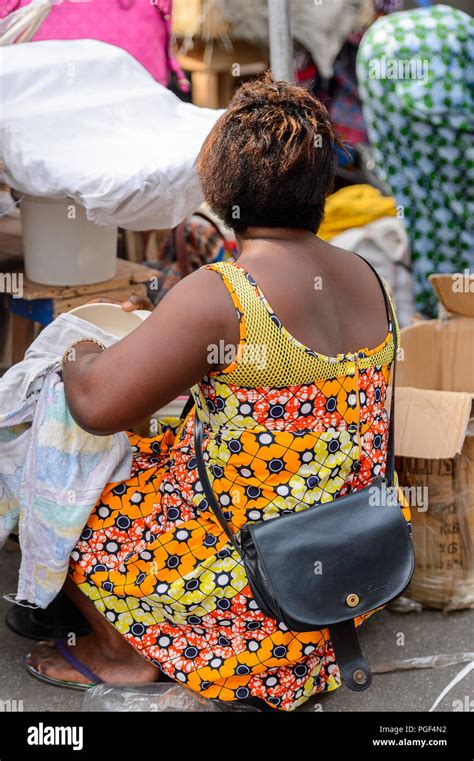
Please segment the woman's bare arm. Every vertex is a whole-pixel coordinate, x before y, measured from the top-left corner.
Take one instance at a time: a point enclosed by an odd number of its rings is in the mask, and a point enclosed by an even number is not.
[[[238,324],[230,297],[217,274],[208,270],[199,270],[186,278],[173,288],[144,323],[131,334],[103,352],[93,343],[78,344],[75,351],[75,359],[65,363],[63,374],[66,398],[71,414],[79,425],[89,432],[103,435],[125,430],[142,421],[201,379],[211,369],[215,369],[209,360],[209,348],[223,340],[227,343],[238,343]]]

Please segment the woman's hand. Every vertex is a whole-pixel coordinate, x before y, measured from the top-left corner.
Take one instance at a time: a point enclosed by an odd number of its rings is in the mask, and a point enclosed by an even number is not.
[[[124,311],[144,310],[153,311],[154,306],[150,300],[147,296],[138,296],[135,294],[131,294],[126,301],[122,302],[121,306]]]
[[[128,312],[136,310],[144,310],[153,311],[154,306],[148,297],[144,296],[140,296],[132,293],[125,301],[121,302],[117,300],[105,297],[97,297],[87,302],[88,304],[93,303],[105,303],[120,304],[123,310]]]

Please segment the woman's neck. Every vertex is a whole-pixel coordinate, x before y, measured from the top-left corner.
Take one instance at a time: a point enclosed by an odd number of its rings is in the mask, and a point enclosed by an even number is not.
[[[309,230],[303,228],[273,227],[256,226],[249,227],[240,235],[236,235],[238,250],[240,255],[247,253],[254,248],[253,242],[267,241],[270,242],[289,244],[299,244],[315,239],[314,233]]]

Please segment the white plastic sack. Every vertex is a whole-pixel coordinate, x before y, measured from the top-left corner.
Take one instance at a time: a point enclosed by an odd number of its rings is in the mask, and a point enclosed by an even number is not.
[[[221,112],[184,103],[154,79],[134,58],[120,48],[93,40],[71,41],[36,41],[0,48],[1,129],[0,140],[4,170],[0,180],[29,195],[52,198],[70,197],[85,208],[88,219],[98,224],[108,226],[116,225],[135,230],[172,228],[195,211],[202,201],[202,193],[194,164],[202,144]]]
[[[357,253],[368,261],[386,281],[395,301],[398,322],[402,328],[409,324],[415,311],[412,279],[410,269],[410,253],[408,237],[404,225],[400,219],[393,217],[383,217],[363,226],[349,229],[330,239],[331,244]]]

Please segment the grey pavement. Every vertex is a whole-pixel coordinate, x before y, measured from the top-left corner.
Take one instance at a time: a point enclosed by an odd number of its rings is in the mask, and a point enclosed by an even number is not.
[[[375,614],[364,626],[361,635],[363,651],[373,670],[386,663],[431,655],[474,652],[474,611],[461,611],[446,615],[437,611],[404,614],[385,611]],[[306,711],[318,710],[335,712],[370,711],[393,711],[397,712],[428,711],[440,693],[463,668],[467,663],[459,663],[448,667],[417,669],[375,674],[371,688],[363,693],[353,693],[344,686],[334,692],[309,701],[301,710]],[[0,701],[10,700],[23,701],[23,711],[80,711],[83,693],[42,684],[33,679],[22,667],[22,660],[31,648],[32,643],[11,633],[4,623],[4,616],[9,604],[2,596],[15,591],[19,553],[3,550],[0,555]],[[443,699],[436,711],[474,710],[474,669]]]

